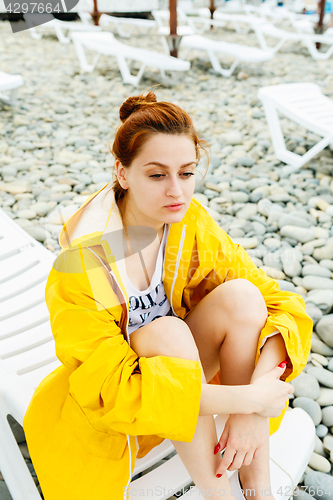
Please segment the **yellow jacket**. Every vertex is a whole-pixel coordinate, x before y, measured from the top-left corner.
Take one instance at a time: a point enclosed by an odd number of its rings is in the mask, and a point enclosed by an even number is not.
[[[121,218],[112,194],[106,186],[90,197],[65,224],[59,238],[62,249],[48,277],[45,294],[58,357],[62,365],[43,380],[36,390],[25,416],[23,423],[31,456],[46,500],[111,500],[125,500],[136,458],[141,458],[166,438],[188,442],[192,440],[198,419],[201,393],[201,374],[199,362],[166,356],[139,358],[131,347],[128,332],[128,297],[126,291],[126,271],[124,262],[121,258],[122,246],[114,244],[113,232],[123,228]],[[257,363],[263,338],[278,329],[282,334],[292,365],[287,381],[296,377],[305,366],[310,350],[312,322],[305,310],[302,296],[279,290],[278,283],[256,267],[242,247],[234,243],[209,214],[200,202],[192,198],[190,206],[181,222],[168,225],[168,235],[164,261],[163,284],[174,313],[183,319],[200,300],[218,285],[229,279],[246,278],[259,288],[267,304],[268,318],[259,338],[256,359]],[[277,418],[270,419],[270,433],[276,432],[285,411]]]

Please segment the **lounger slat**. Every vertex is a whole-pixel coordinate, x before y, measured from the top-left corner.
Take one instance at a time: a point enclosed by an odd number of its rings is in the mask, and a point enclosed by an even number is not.
[[[3,260],[11,255],[14,255],[15,253],[19,253],[21,248],[26,244],[26,245],[30,245],[29,240],[23,241],[21,235],[14,235],[13,238],[4,238],[0,239],[0,261]]]
[[[30,288],[26,291],[22,293],[7,300],[0,302],[0,321],[11,317],[24,311],[29,309],[34,306],[44,301],[45,289],[45,281]],[[23,282],[21,286],[26,285]]]
[[[54,339],[53,338],[52,332],[51,328],[49,321],[30,329],[12,337],[0,340],[0,360],[10,357],[20,352],[29,351],[33,348],[37,346],[47,342]]]
[[[12,337],[22,332],[27,331],[32,328],[39,325],[44,323],[49,322],[49,313],[45,302],[43,302],[31,308],[30,309],[5,320],[0,320],[0,341],[4,338]]]
[[[21,374],[16,377],[20,384],[24,387],[28,389],[35,389],[44,378],[61,365],[60,361],[57,359],[47,363],[42,366],[31,371],[23,374]]]
[[[51,267],[48,262],[39,262],[34,266],[24,271],[18,276],[6,281],[6,285],[3,290],[0,290],[0,316],[1,314],[1,302],[11,297],[17,297],[26,290],[30,290],[34,293],[35,285],[39,284],[43,282],[45,290],[45,283],[49,274]]]
[[[55,348],[54,344],[53,339],[48,342],[28,351],[23,352],[15,356],[1,360],[1,367],[9,373],[16,372],[26,373],[32,371],[34,367],[46,361],[50,360],[54,361],[56,359],[55,352]]]
[[[33,268],[43,261],[43,265],[45,265],[47,260],[49,261],[49,269],[51,269],[52,259],[44,259],[46,257],[34,247],[30,247],[29,249],[20,252],[4,260],[0,261],[0,285],[5,282],[18,276],[25,271]]]
[[[169,439],[165,439],[162,443],[154,448],[144,457],[136,460],[135,467],[133,474],[133,477],[140,472],[154,465],[161,460],[174,451],[174,447]]]

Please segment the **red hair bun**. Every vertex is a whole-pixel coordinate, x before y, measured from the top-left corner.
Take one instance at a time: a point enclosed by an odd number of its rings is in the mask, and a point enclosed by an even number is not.
[[[142,95],[138,96],[131,96],[124,102],[120,108],[119,113],[120,120],[123,122],[133,113],[137,111],[141,108],[148,106],[153,103],[157,103],[156,95],[150,90],[146,96]]]

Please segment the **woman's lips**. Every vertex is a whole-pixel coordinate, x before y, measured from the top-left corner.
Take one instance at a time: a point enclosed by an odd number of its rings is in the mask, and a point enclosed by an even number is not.
[[[181,203],[180,204],[174,205],[165,206],[164,208],[174,211],[176,211],[180,210],[183,206],[185,204]]]

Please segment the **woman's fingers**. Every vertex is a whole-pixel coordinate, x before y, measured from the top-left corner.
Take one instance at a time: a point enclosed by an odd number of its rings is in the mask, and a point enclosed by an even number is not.
[[[232,462],[228,468],[229,471],[233,471],[239,469],[243,464],[246,454],[246,453],[238,451],[236,453]]]
[[[215,454],[219,451],[221,451],[226,447],[228,439],[229,433],[229,427],[226,425],[218,443],[219,444],[215,447],[214,454]]]
[[[216,477],[221,477],[226,471],[229,467],[230,465],[233,461],[236,451],[229,446],[225,449],[223,457],[221,462],[216,472]]]
[[[251,463],[254,457],[255,450],[252,452],[247,452],[244,458],[243,463],[242,465],[247,466],[249,466]]]
[[[216,473],[218,477],[219,474],[223,475],[227,471],[234,471],[239,469],[243,465],[250,465],[253,459],[254,451],[245,452],[235,451],[231,448],[226,448],[222,461],[218,468]]]

